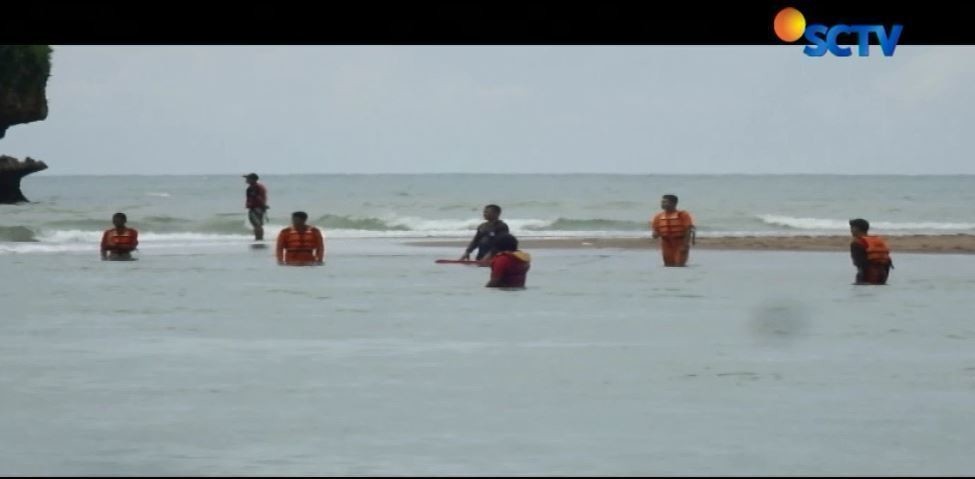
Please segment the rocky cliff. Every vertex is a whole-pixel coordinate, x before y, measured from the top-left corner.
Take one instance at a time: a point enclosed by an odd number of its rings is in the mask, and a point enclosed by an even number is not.
[[[10,126],[47,119],[48,107],[46,97],[46,87],[50,72],[50,62],[51,48],[46,45],[0,45],[0,138],[4,137]],[[20,189],[20,180],[28,174],[46,169],[47,165],[29,158],[22,162],[7,156],[0,156],[0,203],[11,203],[27,201]]]

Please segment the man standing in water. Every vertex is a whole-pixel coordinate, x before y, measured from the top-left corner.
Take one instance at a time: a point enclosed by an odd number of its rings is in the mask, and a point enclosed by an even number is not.
[[[686,266],[689,254],[690,245],[695,243],[696,232],[692,217],[687,211],[677,210],[678,197],[670,193],[662,196],[661,205],[663,211],[655,215],[650,223],[653,239],[660,239],[661,249],[665,266],[676,266],[681,267]]]
[[[248,185],[246,192],[246,202],[245,207],[249,210],[248,217],[253,228],[256,241],[263,241],[263,225],[266,219],[267,201],[267,191],[264,185],[258,183],[259,176],[255,173],[251,173],[244,176]]]
[[[477,260],[490,259],[489,255],[493,254],[494,241],[496,236],[505,233],[509,233],[509,228],[504,222],[500,220],[501,209],[498,205],[490,204],[483,209],[483,217],[486,221],[477,227],[477,231],[460,260],[469,260],[473,250],[477,247],[478,251],[476,258]]]
[[[302,211],[292,213],[292,225],[283,229],[278,235],[276,247],[277,262],[281,265],[305,266],[314,265],[323,265],[326,253],[323,234],[318,228],[307,224],[308,214]]]
[[[132,260],[131,253],[138,247],[138,233],[136,229],[126,227],[127,218],[124,213],[119,212],[114,214],[112,220],[114,227],[104,231],[101,243],[101,252],[102,260]]]
[[[855,284],[882,285],[886,284],[890,270],[893,266],[890,256],[890,251],[885,241],[881,237],[868,235],[870,226],[867,220],[858,218],[849,221],[850,229],[853,239],[851,243],[851,255],[853,263],[857,270]]]

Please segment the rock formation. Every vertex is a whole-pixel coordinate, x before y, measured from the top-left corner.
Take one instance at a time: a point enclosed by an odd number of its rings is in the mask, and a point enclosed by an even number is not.
[[[5,204],[23,202],[29,201],[22,193],[20,187],[20,182],[23,177],[29,174],[47,169],[47,165],[42,161],[37,161],[29,157],[23,161],[19,161],[15,158],[8,156],[0,155],[0,204]]]
[[[4,137],[8,128],[12,126],[46,119],[48,112],[46,96],[46,86],[50,71],[50,60],[51,48],[47,45],[0,45],[0,138]],[[13,203],[27,201],[20,189],[20,181],[25,175],[46,169],[47,165],[29,158],[22,162],[7,156],[0,156],[0,203]]]

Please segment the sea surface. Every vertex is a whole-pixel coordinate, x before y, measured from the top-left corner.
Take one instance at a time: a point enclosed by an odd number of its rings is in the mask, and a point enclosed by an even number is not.
[[[319,175],[269,176],[261,178],[269,190],[269,231],[275,231],[289,223],[291,211],[302,210],[331,237],[361,238],[372,237],[401,238],[468,237],[481,220],[482,207],[491,202],[503,207],[502,217],[518,237],[646,236],[648,219],[659,210],[660,196],[669,193],[680,196],[679,207],[693,213],[701,236],[849,234],[848,219],[866,217],[880,234],[942,234],[975,233],[975,176],[837,176],[815,175],[748,176],[531,175]],[[24,179],[24,190],[34,204],[12,206],[0,205],[0,252],[88,251],[104,229],[110,227],[112,213],[122,211],[143,235],[146,246],[182,248],[192,244],[239,243],[249,232],[243,205],[244,180],[236,175],[192,176],[47,176],[40,174]]]
[[[644,177],[587,175],[267,176],[273,225],[283,225],[290,211],[304,209],[329,237],[325,267],[278,267],[269,248],[252,249],[243,208],[243,178],[230,176],[166,177],[61,177],[37,175],[23,185],[33,205],[0,206],[0,371],[0,475],[968,475],[975,470],[975,324],[972,320],[975,255],[894,254],[896,267],[886,287],[854,286],[848,252],[692,251],[688,268],[663,268],[654,251],[535,249],[525,291],[485,289],[486,268],[434,264],[434,259],[459,257],[457,248],[408,246],[406,238],[470,237],[483,204],[496,202],[518,236],[641,235],[663,192],[678,194],[706,234],[845,234],[849,217],[864,216],[884,233],[972,233],[975,177]],[[115,211],[124,211],[143,235],[136,262],[99,262],[97,240]]]

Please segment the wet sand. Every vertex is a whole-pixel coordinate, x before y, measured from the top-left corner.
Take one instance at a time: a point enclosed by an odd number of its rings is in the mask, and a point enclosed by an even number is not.
[[[758,250],[781,251],[848,251],[850,236],[778,236],[774,237],[754,236],[732,237],[699,237],[694,248],[714,250]],[[956,234],[954,235],[919,235],[885,236],[889,246],[894,254],[899,252],[910,253],[975,254],[975,235]],[[659,247],[657,241],[645,238],[531,238],[520,240],[520,248],[528,250],[553,248],[566,249],[587,248],[608,249],[655,249]],[[467,245],[469,240],[448,240],[433,240],[411,241],[405,244],[416,246],[456,247],[462,249]]]

